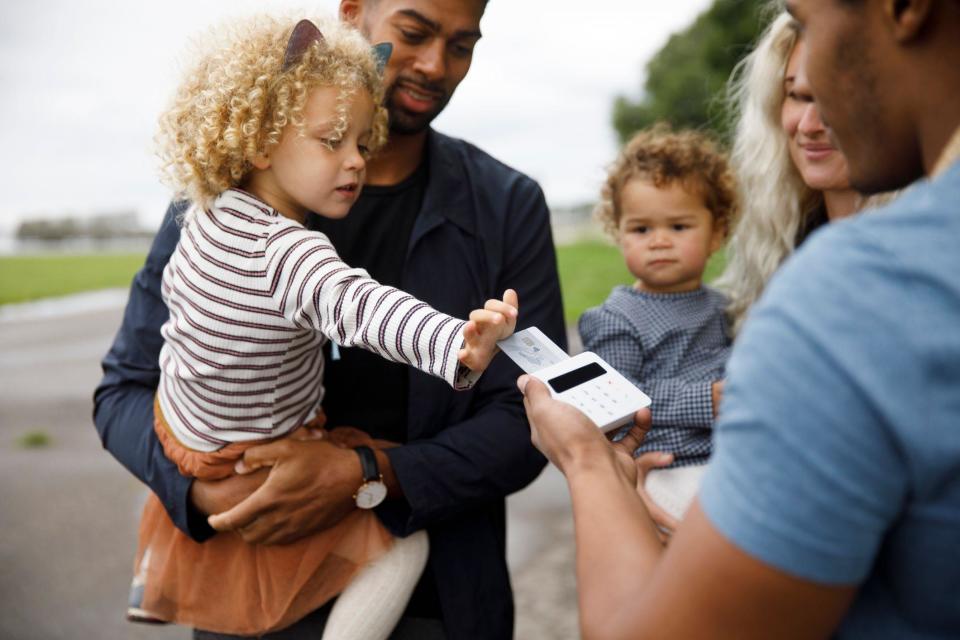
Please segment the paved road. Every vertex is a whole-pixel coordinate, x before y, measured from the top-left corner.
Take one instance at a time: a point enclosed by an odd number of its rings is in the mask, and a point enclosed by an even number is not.
[[[174,627],[144,627],[126,623],[122,617],[135,543],[135,527],[146,490],[102,449],[90,419],[92,391],[100,376],[98,364],[120,322],[121,308],[115,305],[67,313],[56,309],[45,314],[0,314],[0,638],[7,640],[78,638],[159,640],[190,637],[186,630]],[[573,570],[572,527],[565,485],[557,472],[549,468],[534,484],[508,501],[509,527],[508,554],[518,602],[517,638],[523,640],[577,638]],[[50,437],[49,447],[30,449],[19,445],[19,439],[29,432],[41,432]]]

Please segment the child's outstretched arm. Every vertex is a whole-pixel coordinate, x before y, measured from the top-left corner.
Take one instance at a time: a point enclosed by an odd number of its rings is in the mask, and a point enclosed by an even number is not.
[[[485,303],[484,308],[472,311],[463,330],[464,346],[458,353],[460,362],[471,370],[478,373],[485,370],[498,350],[497,342],[512,335],[515,329],[518,313],[518,297],[515,290],[509,289],[504,292],[502,300],[491,299]]]
[[[496,352],[495,340],[511,335],[516,319],[516,293],[505,302],[514,311],[509,320],[500,310],[510,313],[501,300],[491,301],[476,320],[485,327],[469,338],[469,344],[489,342],[488,346],[470,350],[468,360],[479,368],[473,369],[460,360],[459,349],[465,339],[464,328],[469,322],[444,314],[404,292],[371,279],[365,270],[351,268],[343,262],[324,235],[301,229],[274,234],[274,243],[267,245],[268,281],[279,283],[272,292],[278,313],[297,328],[318,331],[340,346],[364,348],[392,361],[410,365],[424,372],[446,380],[454,389],[463,390],[473,386]],[[493,331],[487,331],[497,315],[501,321]]]

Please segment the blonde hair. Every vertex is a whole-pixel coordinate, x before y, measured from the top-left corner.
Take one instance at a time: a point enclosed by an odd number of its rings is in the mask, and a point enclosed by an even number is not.
[[[739,179],[743,203],[741,214],[735,222],[727,250],[727,265],[722,276],[713,284],[727,293],[730,300],[728,314],[733,333],[738,332],[751,305],[758,299],[770,277],[795,248],[798,234],[811,217],[824,210],[823,193],[809,188],[803,181],[789,154],[788,139],[781,126],[781,111],[784,98],[784,78],[788,61],[800,35],[793,20],[787,13],[781,13],[768,26],[753,52],[737,65],[729,81],[728,96],[739,116],[730,160]]]
[[[286,126],[292,125],[302,132],[305,106],[310,92],[317,87],[332,86],[340,90],[333,142],[349,127],[347,110],[351,99],[360,89],[369,93],[375,105],[371,152],[384,144],[387,132],[387,115],[381,104],[384,90],[375,58],[369,44],[357,31],[331,18],[313,20],[323,35],[323,41],[311,44],[296,63],[282,70],[287,43],[297,19],[254,16],[211,31],[198,41],[195,63],[187,69],[170,108],[161,116],[157,143],[165,181],[179,194],[205,207],[224,190],[239,185],[252,169],[251,160],[278,143]]]
[[[622,213],[620,199],[622,190],[630,179],[639,178],[650,180],[658,189],[678,181],[686,190],[701,197],[716,223],[726,229],[738,206],[735,179],[724,153],[713,140],[705,134],[690,130],[674,132],[663,122],[635,134],[627,143],[610,168],[594,214],[611,236],[619,238],[619,224]]]

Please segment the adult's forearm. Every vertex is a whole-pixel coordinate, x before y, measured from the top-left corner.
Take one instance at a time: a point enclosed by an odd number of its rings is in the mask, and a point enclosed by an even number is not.
[[[203,517],[189,507],[188,496],[191,481],[179,474],[174,464],[167,460],[153,429],[153,402],[160,376],[159,355],[163,342],[160,329],[169,316],[161,295],[162,273],[179,239],[178,216],[186,210],[187,202],[175,202],[170,204],[143,266],[134,277],[122,324],[109,351],[102,361],[104,375],[94,395],[94,422],[104,447],[126,468],[149,487],[163,503],[174,523],[182,530],[197,539],[209,536],[211,532]]]
[[[581,627],[585,638],[630,637],[629,633],[621,635],[624,630],[636,630],[636,624],[629,612],[636,612],[636,603],[645,586],[649,585],[663,549],[657,535],[655,526],[631,482],[624,474],[613,457],[611,449],[583,455],[564,468],[572,499],[577,553],[576,566]]]
[[[202,515],[191,506],[189,499],[191,480],[181,475],[174,464],[167,459],[153,429],[153,403],[155,390],[137,385],[119,385],[112,387],[100,387],[95,397],[94,421],[104,447],[127,469],[145,484],[160,499],[175,525],[185,533],[198,541],[205,539],[213,533]]]

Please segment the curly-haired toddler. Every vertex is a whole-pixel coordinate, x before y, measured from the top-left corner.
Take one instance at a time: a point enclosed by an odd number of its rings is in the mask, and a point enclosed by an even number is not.
[[[162,276],[162,296],[169,310],[160,357],[161,378],[155,402],[155,429],[167,455],[186,476],[213,480],[231,475],[249,445],[283,437],[327,437],[339,446],[358,448],[361,460],[369,447],[386,446],[355,430],[323,431],[321,407],[324,342],[361,347],[446,380],[456,388],[469,388],[495,355],[496,341],[512,334],[518,310],[514,291],[471,313],[470,322],[454,319],[342,262],[327,237],[302,226],[309,211],[332,219],[346,216],[364,184],[366,158],[385,142],[386,120],[378,55],[356,31],[333,20],[297,23],[260,16],[208,35],[197,64],[186,73],[171,109],[161,118],[161,151],[171,182],[193,203],[184,215],[180,241]],[[247,545],[236,532],[220,533],[200,545],[178,531],[155,496],[148,500],[141,523],[132,616],[186,624],[213,632],[254,636],[287,626],[339,595],[323,638],[385,638],[397,621],[427,561],[426,533],[394,540],[369,509],[385,496],[382,482],[379,493],[362,491],[355,510],[333,527],[287,545]]]
[[[598,354],[651,397],[652,428],[636,454],[661,450],[674,456],[670,468],[650,472],[646,487],[651,497],[677,517],[691,502],[711,449],[712,426],[722,388],[723,371],[730,347],[723,295],[702,284],[709,257],[722,246],[736,203],[735,183],[724,154],[704,135],[693,131],[673,132],[661,125],[639,132],[628,142],[610,170],[596,214],[618,243],[630,272],[636,279],[633,286],[617,286],[601,306],[587,310],[579,320],[579,329],[585,348]]]

